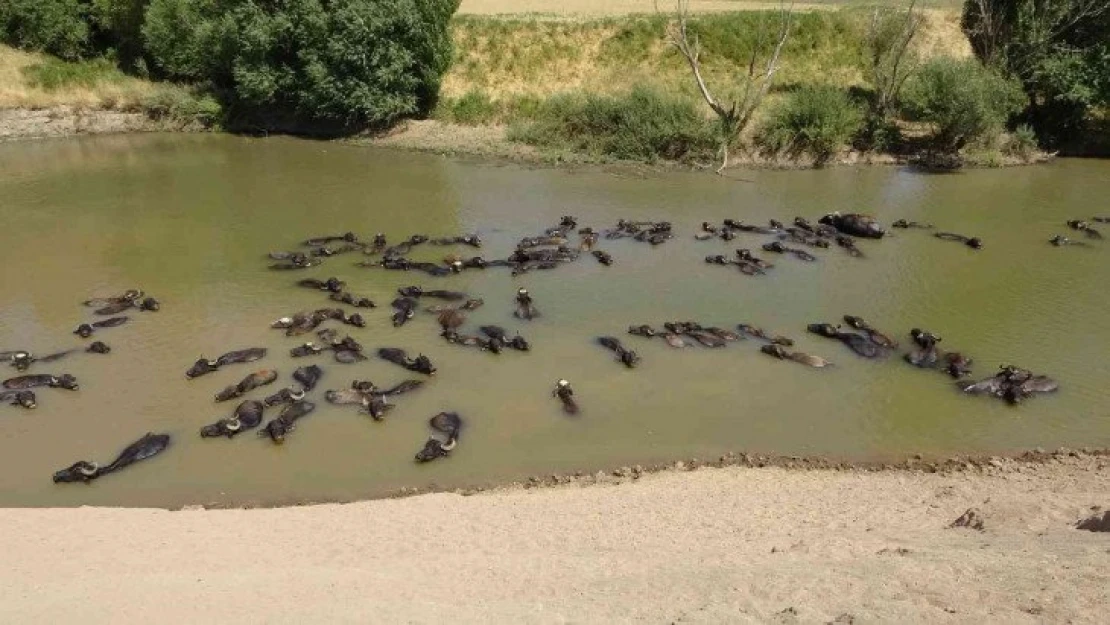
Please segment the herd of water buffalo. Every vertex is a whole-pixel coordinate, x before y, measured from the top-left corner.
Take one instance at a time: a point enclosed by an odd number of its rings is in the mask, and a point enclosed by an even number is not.
[[[441,238],[416,235],[392,246],[381,232],[366,243],[353,233],[309,239],[296,251],[270,252],[273,270],[301,270],[318,266],[333,256],[356,252],[365,258],[357,266],[441,276],[505,266],[515,275],[556,268],[588,253],[606,267],[615,261],[610,253],[596,248],[602,240],[626,239],[660,246],[675,236],[671,223],[622,220],[601,232],[579,227],[575,218],[567,216],[538,236],[522,239],[506,259],[447,254],[438,262],[413,261],[407,256],[419,245],[483,247],[478,234]],[[797,217],[790,226],[772,219],[766,227],[728,219],[718,226],[703,221],[694,238],[732,240],[744,233],[774,237],[761,248],[768,253],[787,254],[805,262],[817,261],[816,250],[837,246],[853,257],[862,257],[856,238],[881,239],[887,232],[876,220],[866,215],[830,213],[814,223]],[[399,328],[415,318],[418,309],[434,315],[446,343],[497,354],[506,349],[530,351],[530,341],[497,325],[480,325],[477,335],[462,332],[467,312],[484,305],[484,301],[461,292],[406,286],[390,304],[392,324]],[[297,367],[291,376],[294,383],[260,400],[245,399],[229,415],[199,429],[201,438],[234,437],[251,429],[279,444],[317,407],[308,395],[316,390],[324,371],[318,364]],[[820,369],[831,364],[826,358],[789,349],[795,342],[742,322],[735,331],[691,321],[668,321],[658,328],[648,325],[631,325],[628,334],[648,339],[661,338],[672,348],[698,345],[713,349],[750,338],[761,342],[762,354]],[[352,364],[368,359],[362,344],[333,327],[319,328],[329,320],[360,329],[367,324],[362,314],[335,307],[295,313],[273,321],[271,327],[292,338],[314,333],[316,339],[291,347],[289,355],[298,359],[329,353],[338,364]],[[995,374],[976,382],[957,381],[960,391],[991,396],[1016,404],[1035,394],[1057,391],[1056,380],[1007,364]],[[897,351],[899,343],[858,316],[844,315],[844,324],[812,323],[806,331],[839,342],[861,358],[883,358]],[[423,380],[407,379],[388,388],[366,380],[354,380],[348,388],[325,390],[322,398],[331,404],[357,406],[360,411],[379,421],[393,408],[397,397],[422,387]],[[53,475],[54,482],[87,482],[162,452],[170,443],[170,435],[148,433],[124,449],[111,463],[79,461]],[[115,296],[84,301],[102,320],[80,324],[73,333],[86,340],[102,329],[117,328],[130,320],[123,312],[158,312],[161,302],[134,289]],[[971,374],[972,359],[958,351],[941,351],[937,334],[916,328],[909,332],[912,347],[902,358],[915,367],[940,370],[959,380]],[[4,380],[0,392],[1,402],[29,409],[37,406],[36,388],[79,389],[74,375],[33,373]],[[423,463],[449,455],[457,444],[464,421],[457,412],[442,412],[429,419],[433,434],[414,457]],[[38,357],[29,350],[0,351],[0,360],[23,372],[36,365],[50,364],[76,353],[109,354],[109,345],[97,340],[86,346]],[[254,362],[267,357],[267,348],[256,347],[228,352],[215,359],[200,358],[185,372],[188,380],[216,372],[226,366]],[[371,299],[351,293],[343,281],[333,278],[299,280],[297,286],[324,292],[331,301],[361,309],[378,308]],[[277,370],[259,369],[215,394],[216,403],[238,399],[279,379]],[[734,266],[744,275],[762,275],[775,266],[742,247],[733,256],[711,255],[704,260],[713,265]],[[425,354],[411,355],[399,347],[382,347],[373,352],[380,359],[429,377],[438,370]],[[635,368],[642,358],[614,336],[595,339],[623,365]],[[515,298],[513,316],[527,322],[541,314],[529,290],[520,287]],[[552,392],[566,413],[575,414],[580,410],[569,380],[558,380]],[[983,247],[980,238],[936,231],[937,239],[961,242],[974,249]],[[1087,220],[1070,220],[1066,225],[1094,240],[1102,236]],[[896,228],[930,230],[932,225],[900,220],[891,225]],[[1049,241],[1056,246],[1088,244],[1057,235]],[[263,425],[265,412],[274,409],[279,413]],[[1093,221],[1108,223],[1110,218],[1096,216]],[[442,303],[421,306],[428,299]]]

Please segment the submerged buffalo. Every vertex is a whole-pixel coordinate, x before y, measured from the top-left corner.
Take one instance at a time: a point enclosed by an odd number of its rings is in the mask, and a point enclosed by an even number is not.
[[[225,436],[229,439],[245,431],[258,427],[261,423],[264,411],[264,406],[262,402],[250,400],[241,403],[236,409],[232,417],[221,419],[200,429],[200,436],[205,438]]]
[[[125,316],[120,316],[94,322],[90,324],[86,323],[81,324],[75,329],[74,333],[82,338],[88,338],[92,336],[96,329],[117,327],[129,321],[129,318]]]
[[[629,368],[636,367],[640,361],[639,355],[634,351],[625,348],[621,342],[617,338],[609,336],[598,337],[597,342],[604,347],[611,350],[616,354],[617,360]]]
[[[32,409],[37,407],[37,402],[35,392],[28,390],[10,390],[6,391],[0,391],[0,403],[8,403],[13,406],[18,406],[27,409]]]
[[[537,318],[540,314],[534,305],[533,299],[527,289],[521,287],[517,292],[516,301],[517,307],[513,315],[520,319],[531,320]]]
[[[274,370],[266,369],[250,374],[238,383],[227,387],[219,392],[215,396],[215,401],[220,402],[225,401],[239,397],[255,389],[272,383],[277,379],[278,373]]]
[[[186,378],[193,379],[216,371],[221,367],[230,364],[248,363],[256,361],[266,356],[267,348],[250,348],[228,352],[213,360],[202,358],[198,359],[186,372]]]
[[[789,352],[782,346],[777,344],[769,343],[761,346],[760,352],[784,360],[791,360],[815,368],[822,368],[831,366],[831,363],[824,358],[802,352]]]
[[[137,462],[153,457],[166,449],[170,442],[170,435],[148,433],[124,449],[115,460],[106,466],[102,466],[95,462],[89,461],[79,461],[68,467],[56,472],[53,476],[53,482],[58,483],[83,482],[87,483],[103,475],[120,470]]]
[[[5,389],[29,389],[39,387],[61,388],[68,390],[76,390],[79,388],[77,380],[73,375],[65,374],[58,376],[47,374],[36,374],[32,375],[26,375],[6,380],[2,383]]]
[[[294,380],[301,384],[305,391],[311,391],[315,388],[323,374],[323,370],[318,365],[312,365],[305,367],[301,367],[295,370],[292,376]]]
[[[295,430],[297,421],[313,412],[317,406],[313,403],[308,401],[297,401],[287,406],[278,417],[272,420],[259,432],[259,436],[268,436],[276,444],[283,443],[287,435]]]
[[[806,326],[809,332],[822,336],[839,340],[858,355],[867,358],[879,358],[887,355],[888,349],[862,335],[850,332],[843,332],[836,326],[826,323],[816,323]]]
[[[449,456],[452,450],[456,447],[462,424],[462,420],[456,412],[441,412],[430,419],[429,423],[432,428],[446,436],[446,441],[431,436],[424,446],[415,456],[416,461],[422,463]]]
[[[422,354],[418,355],[415,359],[407,357],[405,350],[397,348],[382,348],[377,351],[380,358],[398,365],[410,371],[431,375],[436,374],[436,369],[428,357]]]
[[[552,395],[559,399],[562,404],[564,412],[571,415],[579,414],[579,407],[574,397],[574,392],[569,382],[564,379],[560,379],[557,383]]]
[[[872,216],[854,213],[842,214],[834,212],[820,218],[818,223],[832,226],[842,233],[858,237],[880,239],[886,234],[885,230]]]
[[[1003,365],[995,376],[976,382],[960,382],[956,384],[964,392],[972,394],[989,394],[1004,400],[1011,404],[1017,404],[1034,394],[1056,392],[1060,385],[1051,378],[1041,375],[1035,375],[1031,371],[1010,365]]]
[[[939,232],[934,234],[934,237],[939,239],[960,242],[973,249],[977,250],[983,248],[983,241],[978,237],[969,237],[961,234],[946,232]]]

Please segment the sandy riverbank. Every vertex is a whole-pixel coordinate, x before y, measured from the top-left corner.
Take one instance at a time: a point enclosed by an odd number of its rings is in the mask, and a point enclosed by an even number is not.
[[[108,509],[0,510],[0,545],[8,564],[0,572],[0,620],[7,622],[132,622],[154,618],[163,622],[510,622],[1008,622],[1102,622],[1110,606],[1110,534],[1076,530],[1076,520],[1093,515],[1092,506],[1110,506],[1110,457],[1081,455],[1052,458],[1045,464],[1008,461],[956,473],[838,471],[732,467],[653,474],[615,484],[531,489],[513,488],[469,496],[437,494],[394,500],[281,509],[184,511]],[[978,507],[985,529],[948,528],[969,507]]]

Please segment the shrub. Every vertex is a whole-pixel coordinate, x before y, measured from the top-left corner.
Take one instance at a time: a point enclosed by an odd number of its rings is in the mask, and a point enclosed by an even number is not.
[[[1009,136],[1004,149],[1007,154],[1013,156],[1028,160],[1038,151],[1039,147],[1036,135],[1033,129],[1028,125],[1020,125]]]
[[[572,95],[554,96],[542,104],[536,112],[536,119],[528,123],[519,124],[510,129],[511,139],[542,147],[564,149],[623,160],[654,160],[659,158],[673,160],[711,154],[716,143],[710,125],[693,101],[666,96],[643,87],[636,87],[628,94],[614,97],[589,94],[584,96]]]
[[[756,136],[757,143],[767,151],[795,156],[810,153],[819,164],[825,163],[853,138],[862,127],[864,118],[862,110],[842,90],[827,86],[806,86],[795,91],[769,113],[769,117]]]
[[[28,50],[46,52],[67,60],[77,60],[86,54],[89,43],[90,29],[86,20],[87,6],[80,0],[0,0],[0,40],[12,46]]]
[[[1007,120],[1022,109],[1024,97],[1019,84],[984,67],[975,59],[959,60],[939,58],[926,63],[907,85],[902,95],[903,110],[911,120],[926,122],[932,127],[932,140],[936,149],[955,153],[969,142],[983,140],[1002,131]]]
[[[223,117],[222,106],[211,95],[198,93],[183,87],[163,85],[142,101],[142,108],[150,116],[157,119],[169,118],[184,123],[196,123],[209,127],[218,125]]]
[[[260,3],[249,0],[151,0],[142,34],[156,70],[171,78],[208,82],[227,101],[236,117],[264,127],[280,127],[287,123],[319,123],[340,127],[387,124],[402,116],[427,113],[435,106],[441,77],[449,62],[451,50],[447,27],[459,0],[292,0],[280,3]]]

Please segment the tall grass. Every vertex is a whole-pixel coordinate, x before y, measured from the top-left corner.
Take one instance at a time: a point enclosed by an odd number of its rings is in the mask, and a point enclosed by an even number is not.
[[[128,76],[119,70],[110,60],[103,58],[72,62],[48,56],[22,53],[5,49],[0,51],[0,93],[13,94],[0,100],[0,105],[30,108],[45,108],[62,105],[132,112],[142,112],[153,118],[206,126],[218,125],[222,118],[222,107],[213,97],[186,85],[147,82]]]
[[[637,87],[625,95],[609,96],[592,94],[554,96],[541,105],[534,120],[517,124],[510,128],[510,139],[549,149],[579,152],[593,157],[654,162],[660,159],[681,160],[707,156],[712,153],[715,146],[713,128],[692,100],[662,94],[644,87]]]
[[[109,59],[101,58],[80,62],[67,62],[54,57],[46,57],[42,62],[24,67],[22,71],[28,85],[50,91],[71,87],[93,88],[102,84],[120,84],[128,79]]]

